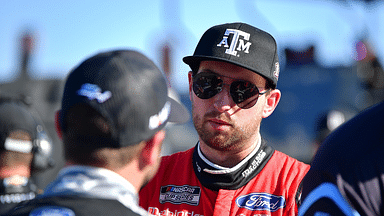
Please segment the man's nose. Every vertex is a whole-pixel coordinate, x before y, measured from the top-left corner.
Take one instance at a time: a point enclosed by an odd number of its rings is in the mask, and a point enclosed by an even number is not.
[[[224,85],[222,90],[214,97],[214,104],[213,104],[215,108],[216,109],[220,112],[225,112],[231,109],[235,104],[232,99],[230,94],[229,85]]]

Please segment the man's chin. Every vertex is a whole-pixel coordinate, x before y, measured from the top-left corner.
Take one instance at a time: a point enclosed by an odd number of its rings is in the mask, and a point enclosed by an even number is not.
[[[222,136],[215,136],[208,139],[205,141],[204,141],[206,145],[213,149],[220,151],[228,151],[232,149],[233,149],[233,145],[234,145],[231,138]]]

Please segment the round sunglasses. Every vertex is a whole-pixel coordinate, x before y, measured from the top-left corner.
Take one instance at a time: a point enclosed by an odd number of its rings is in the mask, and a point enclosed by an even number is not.
[[[257,101],[259,96],[265,94],[268,90],[259,93],[259,89],[252,83],[248,81],[240,80],[234,80],[230,85],[230,94],[233,100],[240,108],[244,109],[248,109],[254,106]],[[202,72],[193,76],[193,90],[197,97],[203,99],[207,99],[211,98],[217,94],[222,91],[224,85],[229,85],[224,83],[222,77],[226,76],[220,76],[216,74],[207,72]]]

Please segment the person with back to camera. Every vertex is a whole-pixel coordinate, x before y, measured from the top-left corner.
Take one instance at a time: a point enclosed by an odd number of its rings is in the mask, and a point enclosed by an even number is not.
[[[307,174],[303,181],[303,203],[299,210],[299,216],[320,215],[346,215],[350,216],[365,215],[384,215],[384,206],[383,202],[384,192],[384,165],[383,161],[384,147],[384,101],[383,101],[361,112],[335,129],[324,141],[319,148],[311,164],[311,168]]]
[[[164,76],[152,61],[137,51],[127,50],[113,50],[99,53],[85,60],[70,73],[65,84],[61,110],[56,113],[56,127],[58,135],[62,138],[67,166],[62,169],[55,180],[47,186],[44,193],[33,200],[18,206],[7,215],[28,215],[32,216],[53,215],[79,216],[86,215],[147,215],[147,212],[138,206],[138,190],[153,177],[158,168],[162,142],[165,136],[164,128],[167,122],[185,123],[188,119],[187,109],[167,96],[167,84]]]
[[[163,157],[159,171],[151,182],[140,191],[140,205],[150,213],[156,215],[231,216],[260,215],[293,215],[297,214],[301,191],[300,186],[302,179],[309,169],[308,165],[270,147],[260,135],[260,126],[262,119],[271,115],[279,102],[281,94],[276,86],[279,75],[279,66],[276,41],[269,33],[244,23],[229,23],[211,27],[203,34],[192,56],[188,56],[183,59],[193,70],[188,74],[190,99],[192,103],[192,113],[194,125],[200,137],[196,146],[186,151]]]
[[[43,125],[37,115],[33,113],[30,106],[21,98],[14,96],[10,96],[0,95],[0,214],[4,214],[21,202],[35,198],[40,193],[40,189],[35,185],[32,179],[33,175],[46,170],[53,166],[53,159],[51,158],[52,146],[51,140],[45,132]]]

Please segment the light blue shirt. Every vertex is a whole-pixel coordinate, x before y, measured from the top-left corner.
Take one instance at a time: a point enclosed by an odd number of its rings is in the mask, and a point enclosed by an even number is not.
[[[38,196],[41,197],[69,195],[74,195],[83,197],[105,199],[117,200],[125,206],[135,212],[141,215],[148,215],[147,211],[146,211],[138,205],[138,195],[132,184],[120,175],[108,169],[86,166],[70,166],[62,169],[59,173],[56,179],[46,187],[43,194]]]

